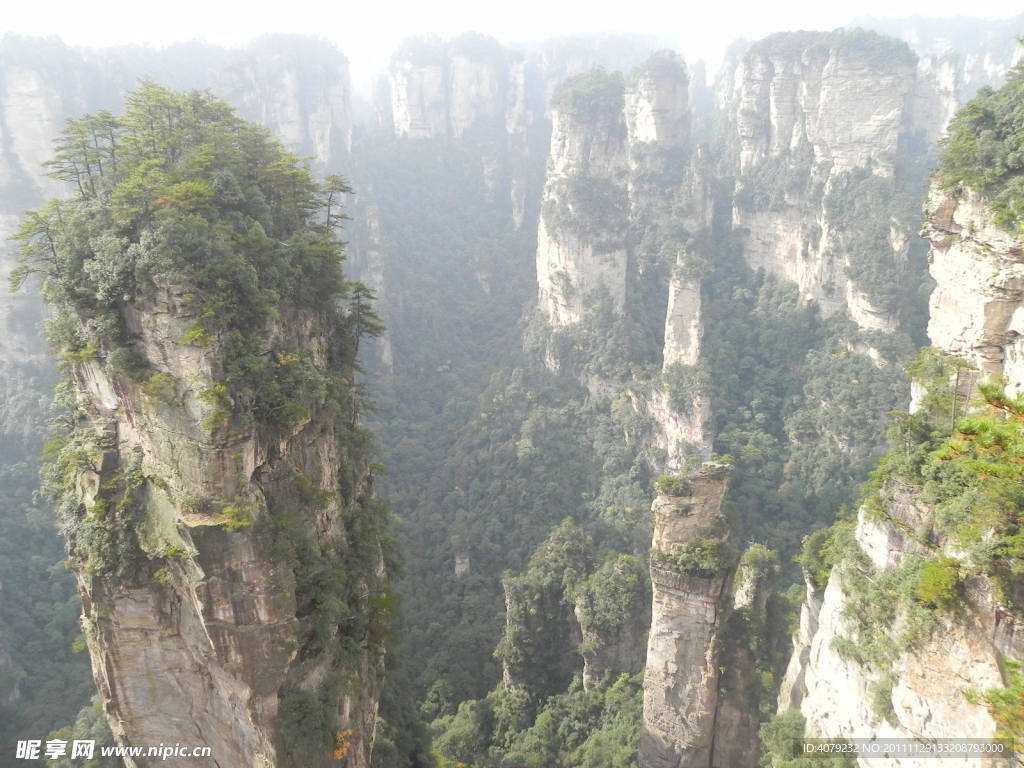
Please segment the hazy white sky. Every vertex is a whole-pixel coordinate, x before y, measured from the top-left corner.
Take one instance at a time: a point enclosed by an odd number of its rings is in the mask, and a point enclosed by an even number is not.
[[[969,15],[992,19],[1010,17],[1023,11],[1020,0],[858,0],[851,2],[820,0],[704,0],[695,6],[678,0],[453,0],[283,0],[241,2],[231,0],[13,0],[0,15],[0,31],[36,35],[55,35],[72,44],[93,45],[148,43],[159,45],[187,39],[202,39],[212,43],[239,44],[267,32],[299,32],[319,35],[337,43],[352,60],[354,79],[365,83],[402,38],[414,34],[436,34],[447,38],[468,30],[487,33],[506,41],[535,40],[561,34],[623,32],[652,34],[673,40],[688,59],[703,58],[713,65],[730,42],[738,37],[757,38],[775,31],[794,29],[832,29],[858,16],[897,17],[914,15],[943,16]]]

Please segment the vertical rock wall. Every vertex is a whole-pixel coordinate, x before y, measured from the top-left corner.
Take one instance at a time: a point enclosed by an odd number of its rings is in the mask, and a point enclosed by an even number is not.
[[[935,625],[908,648],[904,642],[894,662],[884,665],[840,652],[856,638],[850,603],[851,554],[834,567],[823,591],[810,582],[793,653],[781,690],[780,709],[799,709],[806,718],[808,734],[832,738],[912,738],[926,741],[942,737],[992,738],[996,727],[989,710],[967,695],[968,690],[982,691],[1003,686],[1002,657],[1021,658],[1024,646],[1021,626],[999,602],[991,582],[983,574],[965,576],[963,608],[938,612]],[[1020,268],[1024,242],[995,227],[984,200],[969,191],[955,195],[933,188],[928,200],[925,233],[931,242],[930,273],[937,283],[930,302],[929,336],[933,345],[970,363],[978,370],[970,379],[1005,374],[1013,391],[1021,390],[1019,321],[1024,312],[1024,273]],[[935,529],[935,509],[918,486],[891,480],[884,490],[884,518],[861,510],[853,534],[859,557],[866,557],[875,580],[885,578],[910,557],[934,555],[935,546],[924,546],[913,532]],[[955,542],[937,539],[938,553],[970,561]],[[886,765],[924,768],[931,760],[891,758]],[[988,765],[982,758],[961,761],[968,766]],[[881,690],[888,713],[878,711]]]
[[[708,768],[712,765],[720,663],[716,651],[716,637],[723,625],[728,574],[725,570],[688,572],[674,568],[658,558],[657,553],[671,555],[684,546],[699,546],[703,540],[724,538],[728,533],[721,507],[728,481],[728,470],[708,463],[690,482],[690,489],[682,496],[659,495],[654,503],[655,525],[651,570],[653,607],[644,680],[644,730],[641,738],[640,757],[641,768],[677,768],[697,766]]]
[[[898,204],[883,204],[868,218],[889,217],[889,222],[856,220],[842,194],[852,179],[872,187],[871,194],[894,201],[897,197],[897,162],[908,135],[921,127],[912,125],[913,95],[916,84],[916,58],[906,45],[861,31],[828,33],[779,33],[755,44],[725,68],[719,82],[718,103],[735,129],[738,187],[733,224],[747,233],[744,254],[749,265],[794,282],[806,299],[815,301],[826,315],[845,311],[863,329],[893,331],[899,326],[895,308],[886,306],[857,280],[851,268],[885,248],[884,260],[896,274],[907,259],[907,250],[916,222],[901,219]],[[872,248],[865,248],[851,236],[860,228],[880,226],[885,232],[872,235]]]

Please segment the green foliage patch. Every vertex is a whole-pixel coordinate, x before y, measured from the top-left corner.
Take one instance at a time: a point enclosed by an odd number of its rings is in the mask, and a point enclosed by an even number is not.
[[[997,90],[987,87],[982,88],[976,97],[961,108],[950,122],[936,178],[945,189],[954,190],[962,185],[978,191],[986,197],[993,211],[997,225],[1017,235],[1024,235],[1024,66],[1019,65],[1009,73],[1003,86]]]

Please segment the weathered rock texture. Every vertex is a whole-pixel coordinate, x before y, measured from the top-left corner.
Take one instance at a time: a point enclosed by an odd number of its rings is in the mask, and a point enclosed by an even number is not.
[[[862,663],[836,650],[845,640],[854,639],[844,575],[849,564],[844,560],[834,567],[823,592],[809,584],[794,651],[781,689],[780,709],[798,708],[806,717],[808,734],[832,738],[899,737],[926,740],[943,737],[992,738],[996,728],[988,709],[967,699],[964,692],[1004,686],[1001,657],[1021,658],[1024,647],[1022,628],[996,599],[993,585],[983,576],[970,577],[965,584],[965,607],[958,612],[940,611],[937,625],[885,669],[872,662]],[[968,191],[957,197],[934,189],[928,198],[926,234],[931,242],[931,273],[937,284],[931,298],[929,332],[933,345],[964,359],[978,368],[978,377],[1005,373],[1016,390],[1021,386],[1017,325],[1024,310],[1024,272],[1019,268],[1024,243],[995,228],[983,201]],[[909,556],[932,553],[908,532],[933,528],[936,514],[918,487],[891,480],[884,493],[886,520],[875,519],[861,512],[854,532],[857,545],[880,575],[895,568]],[[878,686],[891,687],[891,711],[886,717],[878,713]],[[927,766],[931,760],[891,758],[887,766]],[[940,541],[945,556],[964,556],[953,544]],[[960,763],[968,766],[990,764],[973,758]]]
[[[683,185],[689,134],[688,75],[680,57],[667,51],[657,53],[633,72],[628,82],[597,69],[568,79],[552,96],[552,132],[537,249],[538,304],[553,326],[577,324],[598,293],[606,292],[616,311],[623,311],[636,243],[625,229],[634,219],[649,227],[657,215],[663,215],[677,195],[676,185]],[[655,184],[647,179],[659,172],[663,176]]]
[[[999,85],[1008,70],[1023,54],[1017,40],[1024,23],[1024,17],[1018,16],[1013,18],[990,21],[974,18],[945,19],[921,17],[906,19],[886,19],[868,18],[855,20],[854,24],[905,41],[918,55],[918,82],[914,97],[914,124],[925,130],[930,140],[937,138],[957,109],[973,97],[980,87]]]
[[[699,275],[688,269],[688,239],[711,224],[710,175],[699,157],[691,163],[688,76],[684,62],[674,53],[663,51],[654,54],[626,79],[597,70],[567,79],[552,95],[552,132],[536,251],[539,308],[552,328],[573,330],[601,312],[638,317],[653,315],[664,328],[662,364],[666,377],[687,377],[700,364],[701,292]],[[709,401],[698,389],[682,398],[670,398],[665,381],[646,388],[634,387],[626,391],[635,408],[653,421],[652,441],[662,468],[680,469],[687,456],[709,454]],[[610,398],[624,386],[590,373],[583,378],[593,395]],[[641,289],[660,280],[656,273],[669,275],[658,285]],[[549,353],[552,368],[562,364]]]
[[[1009,391],[1016,393],[1024,388],[1024,242],[995,226],[983,200],[969,191],[957,197],[934,190],[928,199],[925,233],[932,245],[929,269],[937,285],[931,296],[928,332],[932,344],[970,362],[981,375],[1001,374],[1007,377]]]
[[[368,460],[350,452],[327,413],[313,412],[287,436],[270,438],[259,422],[248,427],[222,423],[217,406],[202,394],[226,363],[219,343],[203,350],[180,342],[193,322],[186,297],[192,285],[164,285],[153,303],[127,308],[125,317],[161,384],[159,394],[90,360],[73,366],[80,420],[76,434],[89,456],[75,476],[77,510],[65,527],[83,603],[83,622],[96,680],[117,741],[132,744],[189,743],[211,746],[216,766],[276,766],[279,743],[295,736],[295,711],[305,696],[314,695],[351,742],[352,766],[368,766],[380,685],[382,653],[368,636],[369,606],[381,596],[383,565],[379,542],[354,539],[352,520],[362,515],[373,485]],[[305,350],[322,365],[330,332],[325,315],[283,307],[268,337],[284,348]],[[333,598],[349,602],[350,618],[339,625],[313,628],[317,606],[306,567],[359,568],[358,562],[369,571],[350,573],[351,592]],[[327,764],[327,748],[309,764]],[[112,527],[106,517],[116,514],[125,522]],[[331,741],[331,735],[314,731],[310,738]],[[129,764],[150,765],[142,758]]]
[[[996,727],[986,707],[969,702],[964,693],[970,689],[983,690],[1004,685],[999,661],[1004,655],[1019,658],[1024,648],[1021,630],[993,599],[988,588],[979,582],[969,586],[969,608],[961,614],[942,614],[938,625],[924,639],[902,653],[888,670],[856,662],[836,651],[838,643],[852,638],[841,564],[833,570],[825,590],[819,591],[809,584],[807,598],[802,608],[795,648],[780,690],[780,710],[799,709],[807,720],[806,735],[830,738],[912,738],[926,742],[940,738],[992,738]],[[920,547],[895,524],[879,524],[859,516],[855,540],[883,572],[897,566],[906,554],[922,554]],[[933,513],[913,496],[892,499],[889,509],[899,524],[921,525]],[[884,764],[896,768],[925,768],[932,761],[918,758],[889,758]],[[891,714],[880,716],[877,703],[879,686],[891,686]],[[965,766],[1003,765],[999,762],[974,759],[957,762]],[[876,764],[867,759],[861,765]]]
[[[653,611],[644,678],[644,731],[641,738],[640,761],[642,768],[679,768],[695,766],[710,768],[715,763],[716,719],[719,703],[720,660],[716,651],[716,639],[727,613],[729,573],[725,570],[697,575],[674,570],[663,564],[655,554],[652,558]],[[681,545],[699,545],[703,540],[723,538],[728,533],[721,506],[728,482],[728,468],[708,463],[692,478],[688,496],[658,496],[654,502],[655,526],[652,551],[672,555]]]
[[[628,147],[623,105],[623,85],[620,77],[597,71],[566,81],[552,112],[552,132],[536,257],[540,308],[554,326],[579,323],[586,308],[594,305],[598,294],[605,294],[616,311],[621,311],[625,298],[628,258],[623,229],[629,202],[627,193]],[[589,85],[601,92],[602,98],[590,101],[583,89]]]
[[[393,57],[389,72],[391,108],[394,135],[417,139],[443,137],[457,139],[479,126],[504,126],[522,119],[523,79],[524,73],[522,62],[504,49],[493,39],[477,35],[466,35],[448,43],[420,40],[409,40]]]
[[[295,504],[294,482],[280,471],[287,463],[325,487],[332,487],[343,468],[356,474],[355,492],[370,493],[369,471],[353,466],[331,432],[308,425],[278,444],[239,432],[213,439],[200,425],[210,409],[196,399],[199,379],[218,367],[217,350],[199,351],[179,343],[189,324],[181,315],[183,286],[167,286],[158,303],[132,312],[128,321],[157,370],[181,378],[174,406],[153,403],[136,384],[112,378],[97,363],[84,363],[75,370],[81,403],[90,416],[84,427],[96,434],[95,473],[82,473],[80,491],[84,505],[107,493],[128,467],[146,479],[135,491],[140,515],[139,544],[146,559],[166,563],[133,580],[79,573],[86,629],[95,673],[116,736],[133,744],[191,743],[211,745],[217,766],[274,766],[281,690],[329,690],[342,672],[352,677],[332,704],[352,731],[352,765],[368,764],[379,685],[380,655],[356,649],[344,671],[298,642],[303,624],[296,603],[296,576],[290,565],[271,556],[272,541],[259,525],[231,534],[218,527],[214,516],[189,513],[191,501],[204,498],[222,506],[234,497],[262,521],[274,505]],[[139,76],[173,73],[179,87],[208,87],[237,104],[243,114],[262,121],[296,150],[314,157],[319,170],[336,170],[348,154],[351,132],[347,62],[336,49],[308,40],[269,37],[233,53],[205,46],[171,48],[163,52],[78,52],[54,42],[7,38],[0,47],[0,277],[6,277],[13,263],[12,234],[23,211],[60,190],[41,172],[65,119],[101,107],[115,107]],[[4,437],[36,443],[52,377],[40,333],[42,303],[30,292],[0,295],[0,419]],[[341,520],[349,502],[340,499],[315,515],[319,545],[344,551],[346,539]],[[316,318],[285,313],[275,335],[322,349],[324,331]],[[376,582],[381,574],[370,572],[366,583]]]
[[[817,303],[826,315],[845,311],[863,329],[893,331],[898,325],[897,308],[885,305],[855,278],[858,260],[879,257],[895,275],[906,262],[911,235],[916,234],[912,211],[905,217],[897,200],[902,184],[911,183],[897,166],[897,159],[909,151],[904,145],[909,135],[921,127],[912,125],[912,95],[916,82],[916,56],[904,45],[867,32],[838,32],[830,33],[780,33],[755,44],[725,68],[719,84],[718,105],[735,128],[735,160],[739,182],[733,222],[747,232],[745,256],[750,266],[795,282],[804,297]],[[854,238],[859,227],[877,227],[878,221],[862,222],[835,195],[864,175],[871,176],[872,194],[884,199],[877,214],[888,226],[866,249]],[[887,248],[883,258],[876,252]]]

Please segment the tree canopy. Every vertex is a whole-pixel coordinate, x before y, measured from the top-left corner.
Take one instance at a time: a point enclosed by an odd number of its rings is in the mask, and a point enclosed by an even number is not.
[[[345,282],[341,267],[343,249],[334,232],[344,219],[343,204],[351,189],[340,176],[317,182],[301,160],[272,139],[265,129],[238,118],[230,106],[205,92],[177,93],[147,81],[127,99],[123,116],[104,111],[69,121],[47,166],[50,176],[68,183],[70,194],[28,214],[18,234],[22,257],[10,280],[16,289],[32,274],[42,274],[44,296],[56,310],[49,337],[56,351],[67,359],[100,358],[137,379],[152,374],[136,349],[126,326],[125,307],[154,300],[159,289],[175,288],[188,304],[181,313],[196,320],[181,342],[204,348],[216,344],[224,351],[220,398],[238,416],[244,414],[261,424],[285,427],[309,409],[302,391],[316,401],[325,390],[305,350],[268,347],[287,343],[269,339],[271,324],[285,312],[308,312],[325,319],[330,335],[327,365],[350,382],[360,336],[379,334],[383,327],[372,309],[372,292],[362,284]]]
[[[939,183],[950,189],[963,184],[989,197],[997,225],[1019,235],[1024,235],[1024,64],[1018,64],[1008,75],[1006,83],[998,90],[987,87],[981,89],[976,97],[959,110],[950,123],[938,172]]]

